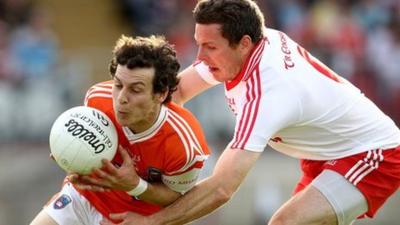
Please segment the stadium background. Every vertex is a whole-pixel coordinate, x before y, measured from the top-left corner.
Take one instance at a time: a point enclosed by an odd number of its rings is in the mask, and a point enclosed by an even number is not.
[[[71,0],[67,1],[51,0],[0,0],[0,225],[15,225],[28,224],[50,197],[59,190],[64,174],[48,157],[49,152],[47,140],[50,127],[56,116],[71,106],[80,105],[86,89],[95,82],[108,79],[107,67],[113,45],[121,34],[147,35],[152,34],[164,34],[176,47],[183,68],[192,62],[196,54],[196,47],[193,41],[193,22],[191,14],[195,0]],[[283,30],[340,74],[353,82],[399,124],[400,116],[400,1],[396,0],[271,0],[267,1],[259,0],[268,26]],[[210,216],[200,220],[194,224],[247,225],[262,225],[289,195],[299,176],[298,162],[268,149],[231,202]],[[204,176],[209,174],[220,152],[230,139],[233,128],[233,118],[225,105],[221,88],[214,88],[186,105],[197,115],[203,126],[214,154],[209,161]],[[398,192],[380,212],[374,221],[358,221],[356,225],[397,225],[399,220],[400,197]]]

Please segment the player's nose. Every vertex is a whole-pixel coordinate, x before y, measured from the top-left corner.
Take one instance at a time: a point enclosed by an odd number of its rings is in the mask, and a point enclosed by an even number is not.
[[[203,49],[205,48],[199,47],[197,53],[197,59],[201,61],[205,61],[205,63],[208,59],[208,56],[205,50]]]
[[[118,103],[122,104],[126,104],[128,101],[127,90],[126,92],[125,88],[122,88],[119,92],[117,96],[117,99]]]

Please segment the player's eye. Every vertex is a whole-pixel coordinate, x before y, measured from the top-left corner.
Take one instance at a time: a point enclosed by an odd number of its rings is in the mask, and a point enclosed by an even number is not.
[[[216,48],[216,46],[210,44],[206,44],[204,47],[209,50],[215,50]]]
[[[122,87],[122,85],[117,83],[114,83],[114,87],[118,89],[121,89]]]
[[[140,93],[142,90],[138,88],[133,88],[130,90],[134,93]]]

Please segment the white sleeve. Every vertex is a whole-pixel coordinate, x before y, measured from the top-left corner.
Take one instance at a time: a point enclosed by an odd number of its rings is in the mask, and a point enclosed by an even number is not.
[[[206,65],[201,60],[201,62],[193,64],[193,66],[196,71],[200,76],[203,80],[212,85],[216,85],[220,83],[221,82],[217,81],[209,70],[209,67]]]
[[[168,187],[173,190],[182,194],[183,194],[193,188],[197,181],[201,170],[202,169],[196,168],[191,169],[191,170],[181,174],[177,175],[173,175],[169,176],[164,174],[162,176],[162,182]]]

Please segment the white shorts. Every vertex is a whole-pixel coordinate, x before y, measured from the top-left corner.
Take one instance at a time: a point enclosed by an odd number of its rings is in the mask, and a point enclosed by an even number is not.
[[[44,211],[60,225],[99,225],[99,224],[103,217],[84,197],[79,194],[76,190],[70,183],[66,183],[58,194],[54,196],[52,200],[44,207]]]

